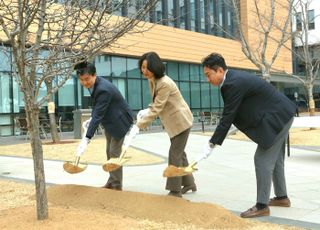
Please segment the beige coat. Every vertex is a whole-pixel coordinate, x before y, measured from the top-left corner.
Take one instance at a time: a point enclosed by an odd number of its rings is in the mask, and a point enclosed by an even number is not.
[[[178,88],[173,80],[167,76],[161,77],[163,78],[149,80],[150,91],[153,98],[153,102],[149,106],[150,112],[140,119],[137,125],[140,129],[144,129],[150,125],[152,121],[159,117],[165,129],[170,137],[171,138],[179,134],[192,126],[193,120],[193,116],[191,112],[189,107],[183,98]]]

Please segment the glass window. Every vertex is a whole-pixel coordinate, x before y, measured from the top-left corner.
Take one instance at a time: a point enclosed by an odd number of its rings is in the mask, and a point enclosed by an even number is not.
[[[124,98],[126,98],[126,86],[125,79],[113,79],[112,82],[119,90]]]
[[[192,64],[190,64],[190,81],[198,81],[200,80],[200,76],[199,71],[200,65]]]
[[[210,109],[210,87],[209,83],[201,83],[201,104],[202,108],[206,108]]]
[[[179,74],[178,67],[178,63],[176,62],[168,62],[167,65],[167,72],[168,76],[175,80],[178,80]]]
[[[314,10],[308,10],[308,29],[311,30],[315,29],[314,14]]]
[[[302,16],[302,13],[300,12],[296,14],[296,29],[297,31],[301,31],[302,29],[302,18],[301,20]]]
[[[138,59],[136,59],[128,58],[127,61],[127,74],[128,78],[140,78],[141,76],[140,71],[138,67]]]
[[[155,14],[157,15],[155,15],[156,19],[156,22],[160,22],[162,19],[162,2],[160,1],[158,1],[155,7],[155,12],[156,10]]]
[[[196,82],[191,82],[191,107],[194,108],[199,108],[201,107],[200,98],[200,83]]]
[[[112,0],[112,9],[111,7],[112,14],[119,16],[123,15],[122,14],[122,4],[123,4],[121,0]]]
[[[195,0],[190,0],[190,18],[191,22],[190,23],[191,29],[192,31],[196,31],[196,14],[197,16],[196,11],[195,4]]]
[[[174,18],[175,20],[174,11],[174,7],[173,2],[174,1],[170,0],[168,2],[168,21],[169,19],[168,25],[174,27]]]
[[[37,98],[38,102],[40,100],[47,95],[47,88],[45,82],[42,82],[41,87],[40,85],[39,92]],[[45,101],[41,106],[47,105],[47,101]],[[73,93],[73,88],[72,91]],[[39,76],[38,78],[40,78]]]
[[[0,125],[6,125],[11,124],[11,122],[10,115],[1,115],[0,118]]]
[[[130,95],[128,98],[128,103],[133,110],[140,110],[142,107],[142,102],[141,85],[141,80],[129,79],[128,80],[128,95]]]
[[[13,131],[12,132],[13,128],[11,123],[11,120],[10,115],[1,115],[0,118],[0,136],[7,136],[12,135]],[[5,126],[6,125],[8,126]]]
[[[64,85],[58,90],[58,98],[59,106],[73,106],[75,105],[75,101],[74,84],[74,80],[72,79],[68,79]]]
[[[10,62],[11,58],[10,57],[11,53],[11,49],[7,47],[3,46],[1,46],[0,49],[0,71],[11,71],[11,63],[10,65],[11,61]]]
[[[204,0],[201,0],[200,3],[200,31],[198,32],[205,33],[205,26],[206,28],[205,21],[205,5]]]
[[[181,80],[185,80],[189,81],[189,77],[190,73],[189,68],[189,64],[184,63],[180,63],[179,66],[179,79]]]
[[[191,107],[190,98],[190,83],[188,82],[180,82],[180,90],[182,95],[184,99],[187,103],[189,106],[190,107]]]
[[[152,104],[152,100],[149,87],[149,84],[147,80],[143,80],[142,83],[142,90],[143,104],[143,108],[149,107],[148,106],[151,102]]]
[[[185,0],[179,0],[178,4],[179,9],[177,9],[177,13],[179,13],[179,15],[177,15],[177,16],[179,20],[179,25],[176,27],[184,29],[186,28],[186,22],[185,24],[186,17]]]
[[[230,9],[228,9],[227,14],[227,29],[229,33],[233,34],[233,27],[232,18],[232,16],[233,18],[232,13]]]
[[[83,87],[81,85],[79,80],[77,79],[76,78],[77,86],[78,101],[78,105],[80,109],[82,105],[82,93],[81,93],[83,89]]]
[[[120,57],[112,57],[112,71],[111,76],[114,77],[126,77],[126,58]]]
[[[24,106],[24,102],[23,95],[20,90],[18,85],[14,77],[13,80],[13,105],[14,107],[13,112],[15,113],[19,113]]]
[[[215,16],[214,18],[215,12],[215,4],[214,0],[210,0],[209,4],[210,10],[210,19],[209,17],[210,25],[210,33],[213,34],[214,34],[215,20]]]
[[[222,100],[220,96],[219,89],[218,87],[212,86],[211,87],[211,107],[216,108],[218,108],[223,106],[221,102],[222,102]]]
[[[224,34],[223,29],[223,13],[224,9],[223,5],[223,1],[219,1],[217,5],[217,21],[218,25],[217,26],[217,31],[216,35],[222,37],[223,37]]]
[[[98,76],[110,76],[111,74],[111,57],[106,55],[102,55],[95,58],[95,64]]]
[[[10,79],[11,79],[9,75],[1,73],[0,76],[0,113],[10,113],[11,111],[11,107],[10,90]]]

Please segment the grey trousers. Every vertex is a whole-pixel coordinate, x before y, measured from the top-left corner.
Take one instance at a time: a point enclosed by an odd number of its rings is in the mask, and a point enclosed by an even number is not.
[[[124,141],[124,137],[120,139],[116,139],[109,134],[110,133],[105,132],[107,146],[106,150],[107,158],[108,159],[115,157],[119,157],[121,153],[123,141]],[[120,168],[111,172],[109,172],[110,175],[106,185],[110,185],[112,187],[122,187],[123,170],[121,166]]]
[[[273,181],[274,192],[275,196],[286,196],[287,194],[285,175],[284,164],[285,150],[285,146],[288,135],[288,133],[293,121],[293,117],[284,127],[281,132],[277,135],[275,143],[268,149],[263,149],[262,147],[258,146],[255,153],[254,160],[256,176],[257,190],[257,203],[268,204],[270,197],[271,188],[271,184]]]
[[[188,166],[188,162],[186,154],[184,150],[189,136],[190,130],[191,129],[188,129],[170,139],[171,145],[170,144],[169,155],[168,164],[170,165],[174,165],[178,167],[184,166],[182,167],[184,167]],[[166,190],[175,191],[177,192],[181,191],[181,186],[193,185],[194,183],[194,179],[193,175],[185,175],[187,176],[179,177],[175,177],[167,178],[166,186]]]

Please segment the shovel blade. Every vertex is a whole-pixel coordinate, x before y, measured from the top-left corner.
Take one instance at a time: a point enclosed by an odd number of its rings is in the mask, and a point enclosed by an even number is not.
[[[129,161],[131,157],[125,157],[127,156],[120,158],[112,158],[107,161],[106,164],[105,164],[102,166],[104,171],[109,172],[116,170],[121,167],[128,161]]]
[[[84,171],[87,167],[87,165],[85,164],[80,164],[76,165],[72,162],[68,161],[66,161],[63,165],[64,170],[69,173],[72,174],[80,173],[80,172]]]
[[[193,172],[197,170],[196,168],[192,167],[177,167],[173,165],[169,165],[164,171],[163,173],[163,177],[179,177],[192,174]]]
[[[121,167],[123,165],[121,165],[114,163],[107,163],[102,166],[104,171],[109,172],[113,171]]]

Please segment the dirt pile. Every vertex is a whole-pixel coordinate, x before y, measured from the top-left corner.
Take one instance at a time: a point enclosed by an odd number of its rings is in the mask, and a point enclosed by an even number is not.
[[[18,183],[4,180],[0,181],[0,230],[7,230],[25,229],[32,230],[46,229],[51,230],[55,229],[82,230],[88,229],[97,230],[104,229],[115,230],[184,230],[225,229],[271,230],[298,229],[297,228],[266,223],[263,223],[253,220],[242,219],[223,208],[212,204],[191,202],[180,198],[126,191],[117,191],[93,187],[74,185],[59,185],[48,187],[49,214],[49,218],[39,222],[36,217],[36,208],[34,198],[34,190],[32,184]]]
[[[126,191],[122,192],[106,189],[74,185],[64,185],[62,186],[53,186],[48,189],[48,196],[49,202],[56,205],[76,208],[97,210],[103,210],[109,213],[115,213],[134,218],[152,220],[158,222],[163,222],[168,221],[179,224],[187,224],[191,223],[194,225],[205,228],[224,228],[227,226],[230,228],[244,229],[247,225],[245,221],[220,206],[204,203],[197,203],[186,201],[188,200],[173,197]]]

